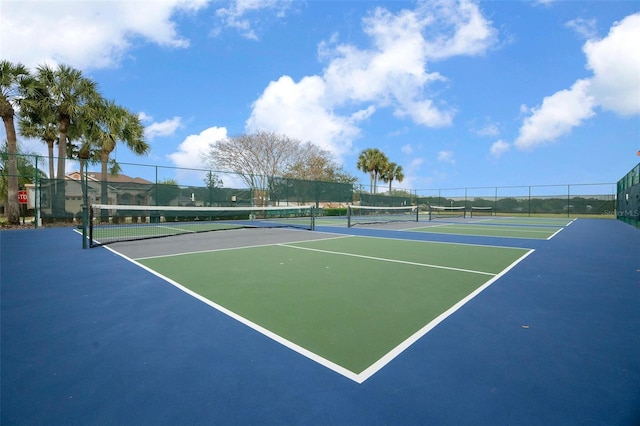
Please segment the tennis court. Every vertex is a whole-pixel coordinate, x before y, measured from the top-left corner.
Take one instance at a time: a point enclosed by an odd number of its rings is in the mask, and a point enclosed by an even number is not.
[[[118,242],[82,251],[80,234],[68,228],[0,232],[2,343],[2,424],[134,424],[138,425],[261,424],[431,424],[454,425],[560,424],[569,425],[601,424],[636,425],[640,417],[640,309],[640,231],[616,220],[579,219],[571,223],[545,223],[546,227],[563,229],[551,239],[488,237],[415,231],[424,222],[398,222],[387,227],[358,225],[349,229],[341,218],[335,227],[316,224],[316,231],[285,227],[253,227],[211,232],[187,232],[171,237]]]
[[[571,224],[572,220],[556,220],[528,218],[506,217],[497,217],[488,219],[469,219],[434,221],[430,221],[426,226],[410,228],[412,231],[444,234],[467,235],[493,237],[515,238],[528,239],[543,239],[547,240],[552,238],[565,228]]]
[[[139,257],[135,261],[211,305],[294,350],[359,383],[364,381],[416,340],[529,254],[530,250],[379,238],[331,235],[300,241],[301,232],[272,230],[255,237],[253,245]],[[223,247],[228,239],[235,240],[238,231],[212,237]],[[275,237],[291,242],[255,244]],[[189,247],[173,245],[175,250],[184,251]],[[144,244],[137,244],[136,252],[141,253]],[[148,243],[157,249],[158,241]]]

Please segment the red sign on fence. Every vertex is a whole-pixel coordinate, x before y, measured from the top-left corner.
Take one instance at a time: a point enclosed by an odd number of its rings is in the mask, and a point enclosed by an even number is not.
[[[19,190],[18,193],[18,200],[19,204],[27,204],[27,191],[25,190]]]

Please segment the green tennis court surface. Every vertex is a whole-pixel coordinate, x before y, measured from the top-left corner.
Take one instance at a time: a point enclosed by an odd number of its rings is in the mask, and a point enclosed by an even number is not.
[[[572,223],[575,219],[567,218],[541,217],[535,217],[523,216],[519,217],[515,216],[497,216],[483,217],[477,218],[478,222],[483,223],[492,224],[515,225],[542,226],[562,227],[567,226]]]
[[[214,306],[293,349],[358,382],[362,382],[419,337],[492,282],[504,271],[525,257],[531,250],[358,237],[351,236],[328,239],[136,259],[141,264],[207,300]]]
[[[460,219],[437,221],[430,221],[428,226],[413,228],[410,231],[444,234],[496,237],[516,238],[531,239],[550,239],[573,221],[571,219],[561,218],[512,217],[491,216],[493,217],[466,219]]]
[[[446,223],[442,224],[433,224],[425,227],[413,228],[410,231],[446,234],[469,235],[479,236],[500,237],[534,239],[549,239],[562,229],[562,227],[543,227],[521,226],[492,226],[485,225],[478,223]]]

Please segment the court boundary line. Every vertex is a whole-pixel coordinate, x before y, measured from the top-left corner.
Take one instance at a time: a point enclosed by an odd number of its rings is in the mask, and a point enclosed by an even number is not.
[[[353,372],[265,328],[193,291],[176,281],[169,278],[108,246],[101,247],[143,269],[199,301],[211,307],[281,345],[357,383],[361,384],[374,375],[430,331],[507,273],[532,253],[536,249],[520,249],[528,251],[521,256],[497,274],[492,274],[490,279],[421,328],[381,357],[360,373]],[[284,245],[280,244],[269,244],[257,246],[238,247],[229,249],[234,249]],[[211,250],[203,252],[212,252],[220,250]],[[347,235],[344,237],[351,237],[355,235]],[[518,249],[518,248],[506,247],[510,249]],[[446,244],[458,244],[456,243],[442,243]],[[174,255],[158,256],[165,257]]]
[[[562,227],[557,231],[549,237],[545,238],[538,238],[527,236],[513,237],[515,236],[501,235],[471,234],[451,232],[441,232],[433,231],[433,232],[422,230],[416,230],[419,229],[440,228],[446,226],[456,225],[469,226],[465,224],[459,224],[449,223],[447,224],[432,226],[433,227],[427,226],[410,229],[404,232],[416,232],[429,234],[430,233],[435,234],[446,235],[469,236],[473,237],[494,238],[518,239],[523,240],[542,241],[549,240],[564,228]]]
[[[375,374],[403,352],[433,329],[447,318],[460,309],[467,303],[507,273],[536,250],[531,249],[513,262],[498,274],[462,299],[455,304],[398,345],[358,375],[363,382]]]
[[[269,338],[283,346],[294,351],[319,364],[335,372],[360,384],[364,381],[359,379],[359,375],[283,337],[271,331],[220,305],[193,291],[174,280],[161,274],[129,257],[116,251],[109,247],[104,248],[140,267],[146,271],[159,278],[187,294],[248,327]],[[246,249],[251,247],[242,247]]]
[[[383,258],[358,254],[332,251],[305,247],[300,247],[286,243],[281,243],[276,245],[295,249],[312,251],[330,254],[353,257],[386,262],[395,263],[439,269],[476,274],[481,275],[495,276],[497,274],[481,271],[471,270],[460,268],[450,267],[438,265],[398,260],[396,259]]]
[[[490,244],[485,244],[466,242],[440,241],[429,240],[423,239],[401,238],[383,236],[373,235],[352,235],[361,238],[388,239],[393,240],[410,241],[431,244],[444,244],[468,246],[494,248],[515,249],[528,250],[532,248],[526,247],[508,246],[504,245]],[[410,230],[388,230],[388,232],[396,232],[400,233],[411,232]],[[416,234],[421,235],[430,234],[425,232],[417,231]],[[538,241],[544,241],[541,239],[527,239],[525,240]],[[459,235],[457,234],[442,234],[445,235]]]
[[[134,260],[143,260],[159,258],[179,256],[197,254],[201,254],[213,252],[234,250],[263,247],[276,246],[283,243],[269,243],[267,244],[262,244],[243,246],[214,249],[201,250],[188,252],[183,252],[172,254],[159,255],[135,258]],[[303,242],[322,241],[327,240],[347,238],[354,237],[354,235],[335,235],[337,236],[330,237],[323,239],[312,239],[297,241],[295,242]]]
[[[553,238],[564,229],[564,228],[565,227],[561,228],[553,234],[547,238],[545,239],[548,241],[552,239]]]
[[[434,228],[438,228],[446,226],[461,226],[467,229],[479,230],[482,229],[490,229],[507,230],[520,231],[526,233],[543,233],[549,230],[545,228],[558,228],[562,229],[562,227],[523,227],[518,230],[517,226],[497,225],[486,226],[484,225],[476,226],[472,223],[457,224],[453,223],[449,223],[440,225],[432,226]],[[532,239],[527,237],[520,237],[526,239]],[[427,226],[421,228],[432,228]]]

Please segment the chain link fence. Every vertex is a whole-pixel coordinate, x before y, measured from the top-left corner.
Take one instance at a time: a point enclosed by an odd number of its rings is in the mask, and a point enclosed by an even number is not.
[[[618,219],[637,227],[640,228],[640,162],[622,178],[617,182],[617,200],[616,213]]]
[[[67,160],[65,164],[65,179],[52,179],[48,177],[53,169],[48,158],[40,156],[19,156],[19,190],[26,193],[26,204],[21,205],[24,220],[35,225],[82,224],[84,207],[92,204],[229,207],[314,205],[327,210],[343,211],[348,204],[387,207],[417,205],[422,207],[439,206],[491,207],[494,214],[517,215],[547,215],[603,217],[617,217],[633,222],[638,222],[638,166],[616,185],[612,183],[518,186],[510,187],[482,187],[423,189],[391,188],[387,185],[371,189],[370,185],[301,180],[283,177],[244,177],[231,172],[124,163],[119,164],[118,173],[104,173],[100,164],[83,163],[77,160]],[[4,160],[0,176],[0,222],[5,222],[8,176]]]

